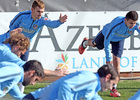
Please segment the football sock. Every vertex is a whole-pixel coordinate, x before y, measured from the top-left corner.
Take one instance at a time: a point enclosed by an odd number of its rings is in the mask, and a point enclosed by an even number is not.
[[[116,89],[117,88],[117,84],[113,84],[113,89]]]
[[[87,41],[84,41],[83,43],[83,47],[86,48],[87,46]]]

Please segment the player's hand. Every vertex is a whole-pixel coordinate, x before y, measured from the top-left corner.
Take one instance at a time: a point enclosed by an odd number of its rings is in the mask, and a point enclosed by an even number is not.
[[[10,32],[10,35],[17,33],[21,33],[22,32],[22,28],[17,28],[13,30]]]
[[[59,69],[61,68],[56,68],[54,72],[54,75],[59,76],[64,76],[68,74],[69,74],[69,73],[68,69],[64,68]]]
[[[63,17],[62,14],[63,13],[60,13],[59,21],[62,23],[66,22],[67,18],[67,17],[66,13]]]

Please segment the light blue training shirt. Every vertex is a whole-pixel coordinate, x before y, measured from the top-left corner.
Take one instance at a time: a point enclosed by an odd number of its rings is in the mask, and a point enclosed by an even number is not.
[[[31,93],[34,97],[35,99],[40,98],[40,100],[102,100],[102,99],[98,94],[101,88],[100,83],[100,79],[98,74],[97,73],[95,74],[89,71],[78,71],[65,76],[57,80],[51,84],[46,86],[47,87],[41,88]]]
[[[1,62],[5,61],[14,63],[21,67],[25,64],[25,61],[21,60],[18,56],[11,51],[11,47],[10,44],[6,44],[0,43],[0,62]]]
[[[106,57],[106,61],[111,61],[112,59],[110,48],[110,44],[111,40],[112,42],[116,42],[124,39],[127,38],[133,34],[136,29],[137,31],[140,35],[140,25],[138,21],[135,26],[131,29],[128,28],[125,23],[125,17],[120,16],[118,17],[117,17],[111,21],[111,22],[107,24],[103,27],[102,32],[105,37],[104,44]]]
[[[18,100],[20,100],[26,95],[21,93],[17,84],[20,82],[23,82],[24,74],[23,68],[18,66],[17,64],[9,62],[0,62],[0,98],[4,96],[8,93],[15,99]]]

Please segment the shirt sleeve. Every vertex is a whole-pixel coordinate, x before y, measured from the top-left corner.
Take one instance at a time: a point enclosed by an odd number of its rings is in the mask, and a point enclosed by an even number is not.
[[[136,27],[137,32],[140,34],[140,26],[139,22],[137,22]]]
[[[19,58],[16,54],[12,53],[9,49],[4,49],[3,54],[3,59],[2,57],[3,61],[11,62],[16,64],[21,67],[25,64],[25,61],[21,60],[21,58]]]
[[[0,37],[0,42],[4,42],[6,39],[10,37],[10,33],[9,32],[7,33],[1,34]]]
[[[19,28],[19,24],[21,23],[22,17],[22,12],[18,13],[13,19],[13,21],[12,19],[9,26],[10,30],[10,31],[14,29]]]
[[[45,17],[41,18],[41,26],[45,25],[46,26],[51,28],[55,28],[59,27],[62,23],[58,20],[54,20],[52,21],[49,19]]]
[[[22,91],[20,91],[18,86],[17,85],[16,83],[15,85],[9,92],[9,93],[14,99],[15,100],[22,100],[22,98],[26,95],[20,92]]]
[[[117,30],[117,27],[114,26],[119,22],[114,19],[112,22],[107,25],[104,26],[103,30],[107,31],[106,32],[104,39],[104,45],[106,57],[106,61],[109,62],[107,61],[112,61],[112,58],[110,48],[110,43],[113,36]],[[104,30],[104,28],[105,28],[105,29]]]

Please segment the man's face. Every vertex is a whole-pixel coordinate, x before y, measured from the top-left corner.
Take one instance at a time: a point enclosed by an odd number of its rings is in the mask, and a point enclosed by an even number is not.
[[[26,49],[22,50],[18,49],[21,47],[19,46],[14,46],[10,49],[13,49],[11,51],[19,57],[21,57],[21,55],[23,55],[26,51]]]
[[[108,90],[112,90],[113,86],[114,80],[109,80],[111,81],[107,81],[102,84],[101,85],[101,92]]]
[[[32,9],[32,17],[34,20],[39,19],[42,17],[44,10],[44,8],[42,8],[42,9],[37,6],[36,8],[32,8],[31,11]]]
[[[105,78],[100,78],[101,86],[101,92],[108,90],[112,90],[113,86],[113,84],[117,82],[117,79],[111,80],[110,79],[111,76],[108,77],[107,75]]]
[[[130,29],[134,27],[136,25],[137,21],[133,21],[132,19],[126,20],[128,19],[125,19],[125,23],[128,28]]]
[[[31,75],[24,76],[24,81],[21,83],[25,86],[30,85],[34,85],[37,81],[41,80],[41,77],[39,76],[33,75],[35,74],[29,74]],[[32,72],[31,71],[31,73],[32,73]]]

